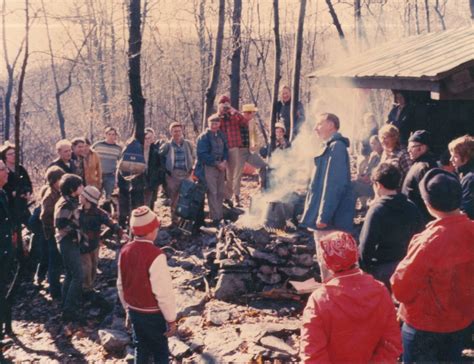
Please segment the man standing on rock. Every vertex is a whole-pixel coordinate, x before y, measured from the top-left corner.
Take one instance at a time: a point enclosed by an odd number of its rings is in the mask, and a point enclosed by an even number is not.
[[[240,172],[239,169],[239,162],[243,156],[242,154],[245,150],[242,138],[242,128],[248,129],[248,120],[237,110],[231,107],[229,96],[224,95],[220,97],[218,105],[218,113],[220,124],[220,129],[224,134],[226,138],[228,147],[228,162],[226,166],[226,179],[225,202],[231,207],[233,207],[232,200],[233,194],[239,193],[236,188],[236,183],[241,181],[237,177]],[[234,199],[238,203],[240,200],[238,196]]]
[[[135,340],[135,363],[148,363],[151,356],[155,363],[168,363],[169,351],[168,338],[176,333],[176,306],[171,277],[166,260],[166,255],[154,244],[160,225],[158,218],[147,206],[142,206],[132,211],[130,222],[131,231],[135,238],[124,246],[120,253],[117,285],[119,298],[131,321]]]
[[[331,113],[323,113],[314,128],[318,137],[324,142],[321,151],[314,159],[315,166],[309,188],[302,220],[300,225],[314,231],[314,236],[317,248],[317,241],[334,230],[340,230],[348,232],[352,232],[355,204],[351,180],[349,155],[348,154],[349,140],[339,133],[340,122],[338,117]]]

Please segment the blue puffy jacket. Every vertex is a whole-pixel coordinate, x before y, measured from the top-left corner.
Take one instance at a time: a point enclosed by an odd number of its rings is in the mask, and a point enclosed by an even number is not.
[[[337,132],[327,141],[325,147],[320,154],[314,158],[315,166],[306,199],[305,206],[300,226],[312,229],[316,229],[316,222],[317,220],[328,225],[326,229],[335,229],[348,232],[352,232],[355,209],[355,200],[351,181],[350,168],[350,162],[347,149],[349,146],[349,140]]]

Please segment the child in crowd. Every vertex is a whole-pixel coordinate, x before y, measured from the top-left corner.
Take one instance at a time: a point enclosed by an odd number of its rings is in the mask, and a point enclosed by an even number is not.
[[[92,297],[94,293],[94,283],[97,270],[100,241],[101,227],[105,225],[110,228],[112,232],[122,236],[123,232],[118,224],[113,222],[106,211],[98,207],[98,203],[100,198],[100,192],[95,186],[86,186],[79,197],[81,205],[79,218],[81,231],[81,241],[80,248],[82,268],[84,275],[83,286],[83,297],[87,299]]]
[[[56,230],[56,241],[59,246],[63,262],[65,273],[65,277],[62,290],[63,310],[63,319],[65,322],[74,321],[82,321],[81,317],[78,313],[80,306],[82,292],[83,276],[80,253],[79,205],[79,197],[83,190],[83,182],[82,178],[74,174],[66,174],[61,177],[59,184],[61,198],[56,202],[54,213],[54,223]]]

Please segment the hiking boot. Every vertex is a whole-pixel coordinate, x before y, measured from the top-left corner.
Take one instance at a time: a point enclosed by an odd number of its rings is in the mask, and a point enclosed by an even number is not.
[[[233,208],[234,206],[232,201],[230,200],[232,199],[224,199],[224,201],[223,202],[228,205],[229,208]]]

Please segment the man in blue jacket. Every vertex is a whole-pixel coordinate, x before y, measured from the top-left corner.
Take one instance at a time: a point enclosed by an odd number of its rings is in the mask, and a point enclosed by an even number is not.
[[[209,212],[210,217],[213,221],[213,225],[218,225],[223,218],[223,204],[225,189],[225,176],[229,152],[227,141],[225,135],[220,129],[221,120],[219,114],[213,114],[208,119],[209,127],[197,138],[197,161],[195,174],[201,181],[206,183]]]
[[[355,209],[355,201],[351,181],[349,156],[348,154],[349,140],[341,135],[338,131],[340,127],[339,117],[331,113],[323,113],[313,129],[323,142],[322,150],[314,159],[315,166],[306,199],[304,212],[300,226],[313,230],[316,243],[323,237],[334,230],[340,230],[351,233],[353,226],[353,220]]]

